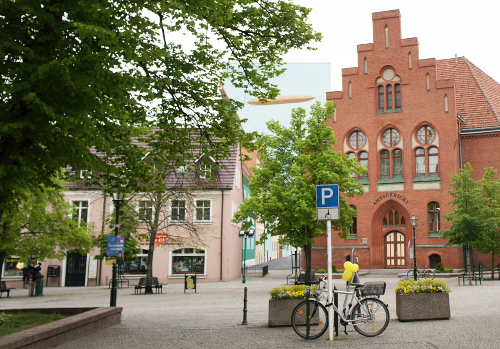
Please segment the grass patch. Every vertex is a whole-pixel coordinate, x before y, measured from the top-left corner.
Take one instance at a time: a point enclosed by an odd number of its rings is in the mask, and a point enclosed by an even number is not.
[[[28,313],[19,313],[15,314],[5,313],[0,313],[0,337],[34,327],[48,323],[68,317],[60,314],[45,314],[33,312]]]

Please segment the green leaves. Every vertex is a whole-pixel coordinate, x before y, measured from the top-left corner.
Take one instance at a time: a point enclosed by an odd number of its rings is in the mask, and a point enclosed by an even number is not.
[[[442,231],[441,236],[449,240],[449,244],[472,245],[477,250],[483,253],[493,252],[495,254],[500,254],[500,179],[497,178],[497,171],[491,168],[486,169],[481,181],[476,181],[471,177],[474,170],[469,163],[466,163],[458,175],[453,174],[452,178],[453,182],[451,185],[453,189],[448,191],[453,198],[449,204],[453,207],[453,212],[443,217],[452,223],[451,228]]]
[[[260,136],[257,142],[261,164],[254,171],[255,175],[249,185],[251,192],[251,198],[245,201],[233,218],[235,222],[245,222],[248,216],[266,223],[267,233],[281,236],[282,242],[301,247],[312,246],[314,239],[324,235],[325,224],[317,222],[315,189],[318,184],[339,184],[340,191],[344,193],[340,198],[341,220],[332,221],[332,227],[343,235],[346,235],[356,213],[345,201],[344,195],[351,196],[363,194],[362,184],[354,182],[349,173],[363,171],[363,167],[356,162],[349,162],[342,153],[333,151],[335,139],[332,129],[325,122],[333,110],[331,104],[322,105],[318,102],[311,109],[310,117],[306,118],[306,112],[302,109],[293,109],[290,129],[283,127],[276,121],[269,121],[268,127],[272,134]]]

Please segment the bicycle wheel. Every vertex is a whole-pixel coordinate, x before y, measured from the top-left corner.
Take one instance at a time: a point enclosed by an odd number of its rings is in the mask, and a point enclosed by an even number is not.
[[[293,311],[291,320],[293,329],[301,337],[307,339],[315,339],[321,337],[326,331],[328,327],[328,313],[325,307],[319,301],[311,300],[307,300],[298,304]],[[308,308],[309,306],[309,317],[307,314]],[[310,326],[307,326],[308,322]]]
[[[414,279],[414,270],[409,270],[407,273],[407,279]]]
[[[362,335],[369,337],[373,337],[382,333],[387,327],[389,323],[390,317],[389,311],[386,305],[378,299],[372,298],[367,298],[360,301],[352,310],[351,317],[354,321],[353,325],[356,331]]]
[[[433,270],[425,270],[423,274],[423,276],[424,278],[433,280],[435,278],[435,274]]]

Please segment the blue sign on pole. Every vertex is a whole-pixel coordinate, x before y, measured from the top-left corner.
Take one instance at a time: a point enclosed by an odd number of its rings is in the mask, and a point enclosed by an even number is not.
[[[339,188],[337,184],[332,184],[328,185],[320,185],[316,186],[317,208],[332,208],[339,207]]]

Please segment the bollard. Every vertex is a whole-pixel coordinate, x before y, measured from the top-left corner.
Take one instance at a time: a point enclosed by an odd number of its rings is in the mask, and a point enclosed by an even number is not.
[[[335,336],[338,337],[338,321],[339,317],[337,313],[338,312],[334,312],[334,320],[335,334],[336,332]],[[338,309],[338,293],[334,292],[334,304]],[[339,290],[335,287],[337,286],[334,286],[334,290]],[[330,311],[334,311],[331,307]]]
[[[244,301],[243,318],[242,325],[247,325],[247,287],[245,287],[244,290]]]
[[[117,289],[117,265],[114,261],[113,263],[112,268],[112,278],[111,282],[112,284],[111,288],[110,301],[110,307],[116,307]]]

